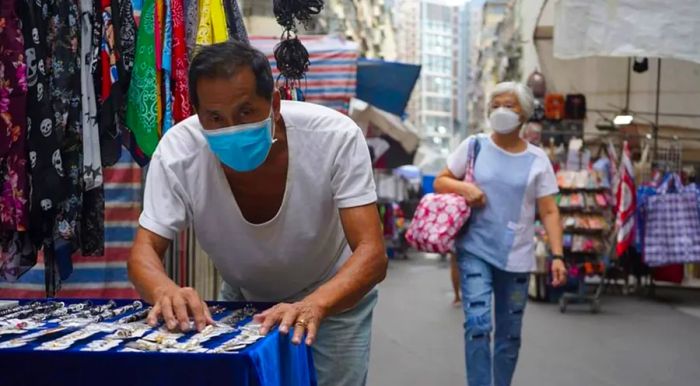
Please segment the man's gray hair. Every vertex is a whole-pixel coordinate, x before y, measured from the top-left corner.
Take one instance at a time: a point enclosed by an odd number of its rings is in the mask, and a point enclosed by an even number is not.
[[[534,109],[534,97],[531,89],[522,83],[509,81],[497,84],[492,92],[488,101],[487,110],[490,115],[491,109],[491,104],[494,98],[497,96],[505,94],[512,94],[516,96],[518,100],[523,113],[524,118],[526,121],[533,115]]]

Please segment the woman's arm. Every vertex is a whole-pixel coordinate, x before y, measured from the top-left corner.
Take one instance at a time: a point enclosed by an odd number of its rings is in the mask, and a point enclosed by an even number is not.
[[[554,196],[550,196],[540,197],[537,201],[540,219],[542,222],[547,233],[552,254],[556,256],[563,256],[563,241],[562,243],[563,233],[559,211]],[[567,277],[567,272],[564,262],[560,259],[554,259],[552,263],[553,286],[559,286],[565,284]]]
[[[464,197],[469,205],[475,207],[483,207],[486,203],[486,197],[482,191],[474,184],[465,182],[459,179],[446,167],[436,178],[434,184],[434,189],[436,193],[451,193],[458,194]]]

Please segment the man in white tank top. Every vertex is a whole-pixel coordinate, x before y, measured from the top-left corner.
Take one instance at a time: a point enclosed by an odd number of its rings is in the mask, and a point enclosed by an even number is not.
[[[320,385],[363,385],[367,375],[372,311],[377,297],[374,287],[385,277],[387,265],[377,208],[369,152],[361,130],[346,116],[321,106],[297,102],[280,101],[266,56],[244,43],[228,42],[201,48],[191,64],[189,75],[191,101],[198,114],[179,123],[164,135],[151,160],[146,183],[143,214],[128,264],[130,278],[143,298],[154,305],[148,321],[154,325],[161,317],[169,328],[187,328],[191,316],[198,330],[213,322],[204,303],[192,288],[181,288],[166,275],[161,259],[176,234],[191,225],[198,239],[224,279],[229,300],[281,302],[257,317],[266,332],[277,325],[283,334],[294,329],[293,343],[312,345]]]

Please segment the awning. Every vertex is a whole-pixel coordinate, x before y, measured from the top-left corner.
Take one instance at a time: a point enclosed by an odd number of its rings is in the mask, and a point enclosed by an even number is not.
[[[562,59],[569,59],[598,56],[629,57],[633,56],[681,59],[700,63],[700,5],[697,0],[642,0],[593,1],[589,0],[558,0],[555,7],[554,46],[554,57]]]
[[[358,125],[368,137],[375,137],[370,132],[370,128],[373,130],[378,130],[400,144],[403,149],[408,153],[413,153],[419,145],[420,139],[416,129],[410,122],[402,120],[399,116],[392,114],[373,106],[366,102],[356,98],[352,98],[350,105],[350,110],[349,115]]]
[[[420,73],[422,66],[402,63],[368,59],[359,59],[357,74],[357,97],[387,112],[400,116],[404,115],[405,109]]]

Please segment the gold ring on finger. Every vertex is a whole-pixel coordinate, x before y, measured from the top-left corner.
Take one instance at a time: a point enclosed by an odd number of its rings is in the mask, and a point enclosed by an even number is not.
[[[296,321],[295,325],[300,327],[305,328],[307,325],[306,321],[302,319],[300,319]]]

